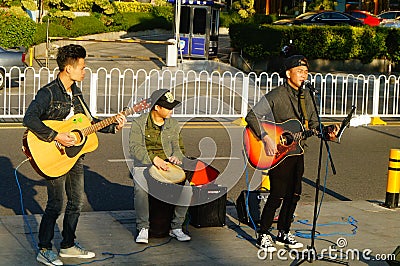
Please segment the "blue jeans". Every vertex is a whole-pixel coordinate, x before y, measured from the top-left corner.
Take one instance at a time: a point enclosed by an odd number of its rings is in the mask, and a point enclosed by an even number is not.
[[[83,204],[84,186],[84,174],[82,158],[80,158],[68,173],[56,179],[47,181],[47,187],[48,199],[45,211],[40,224],[39,233],[39,248],[52,249],[52,244],[51,242],[54,237],[54,231],[57,219],[62,212],[64,188],[67,196],[67,202],[63,222],[63,229],[62,233],[63,239],[59,246],[62,248],[68,248],[74,246],[75,238],[76,238],[75,233],[78,221]]]
[[[136,214],[136,226],[139,231],[142,227],[143,228],[149,229],[149,211],[148,192],[149,190],[148,185],[147,178],[152,178],[146,176],[146,167],[133,167],[134,193],[134,206]],[[180,205],[175,205],[173,217],[171,223],[171,229],[181,229],[186,217],[186,214],[190,204],[192,195],[191,189],[190,192],[183,193],[180,195],[178,195],[178,199],[176,203]],[[190,187],[188,181],[186,181],[185,185]]]

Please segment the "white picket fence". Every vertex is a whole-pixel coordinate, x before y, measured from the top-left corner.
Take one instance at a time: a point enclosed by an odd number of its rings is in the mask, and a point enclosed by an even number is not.
[[[107,117],[148,97],[155,90],[162,88],[168,88],[182,104],[174,109],[174,116],[185,118],[199,117],[232,118],[244,117],[252,106],[267,92],[283,82],[277,73],[254,73],[209,71],[188,71],[154,70],[148,71],[141,69],[137,70],[127,69],[122,71],[116,67],[110,70],[101,67],[95,71],[87,68],[85,79],[77,85],[82,89],[85,100],[89,103],[92,114],[99,117]],[[400,77],[392,75],[381,75],[325,74],[308,74],[311,82],[318,92],[317,100],[321,117],[332,118],[346,116],[352,105],[357,107],[356,114],[380,117],[400,117],[399,108],[399,91]],[[57,76],[58,69],[51,70],[46,68],[42,68],[38,70],[29,67],[22,72],[17,68],[13,68],[5,73],[6,85],[4,89],[0,91],[0,121],[20,121],[33,98],[38,90]]]

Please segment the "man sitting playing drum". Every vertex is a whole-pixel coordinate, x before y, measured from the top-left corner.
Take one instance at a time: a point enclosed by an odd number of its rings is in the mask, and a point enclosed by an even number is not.
[[[148,243],[149,229],[149,202],[148,200],[149,188],[148,182],[150,177],[149,170],[151,169],[150,173],[160,171],[162,175],[171,172],[175,165],[181,165],[184,157],[184,148],[182,139],[180,133],[180,128],[176,119],[171,118],[172,109],[181,102],[176,100],[170,91],[166,89],[160,89],[153,92],[150,98],[152,107],[150,113],[145,113],[133,119],[129,139],[129,151],[134,160],[133,174],[134,184],[134,206],[136,213],[136,225],[139,232],[136,239],[136,243]],[[182,227],[190,201],[190,195],[185,205],[175,205],[171,225],[170,235],[180,241],[188,241],[192,238],[182,231]],[[158,196],[151,194],[155,197]]]

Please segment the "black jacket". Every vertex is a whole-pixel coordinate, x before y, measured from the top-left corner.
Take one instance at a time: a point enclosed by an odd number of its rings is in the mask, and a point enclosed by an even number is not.
[[[23,125],[33,132],[38,138],[44,141],[51,142],[57,136],[58,132],[45,125],[42,121],[45,120],[57,120],[61,121],[67,117],[70,112],[71,106],[72,104],[74,107],[74,114],[81,113],[85,114],[85,110],[82,106],[81,102],[85,104],[87,110],[90,111],[83,99],[81,90],[77,87],[75,83],[71,86],[73,97],[69,96],[60,79],[58,77],[54,80],[40,89],[34,99],[30,104],[25,114],[23,121]],[[100,132],[107,133],[114,133],[116,124],[112,124],[100,130]],[[99,122],[99,119],[93,118],[93,122]]]

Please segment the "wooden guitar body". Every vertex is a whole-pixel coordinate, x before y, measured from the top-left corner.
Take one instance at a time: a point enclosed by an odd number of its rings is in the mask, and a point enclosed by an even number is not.
[[[287,156],[300,155],[304,153],[303,149],[299,144],[301,139],[301,134],[304,130],[302,125],[298,120],[292,119],[294,120],[288,120],[282,123],[275,123],[267,121],[261,122],[261,125],[271,138],[275,141],[278,152],[275,155],[271,156],[266,155],[263,142],[255,136],[252,130],[248,127],[245,128],[243,140],[246,154],[249,162],[255,169],[265,170],[273,168],[286,158]]]
[[[96,134],[92,134],[85,136],[80,131],[92,125],[89,120],[84,114],[77,114],[65,121],[50,120],[44,121],[44,124],[58,132],[69,132],[73,133],[78,141],[77,145],[69,147],[60,146],[56,141],[46,142],[41,140],[32,132],[28,130],[25,132],[23,140],[23,146],[25,154],[28,152],[30,156],[27,155],[32,165],[38,172],[39,169],[41,175],[49,179],[56,178],[65,174],[71,169],[81,155],[95,150],[98,146],[98,139]]]

